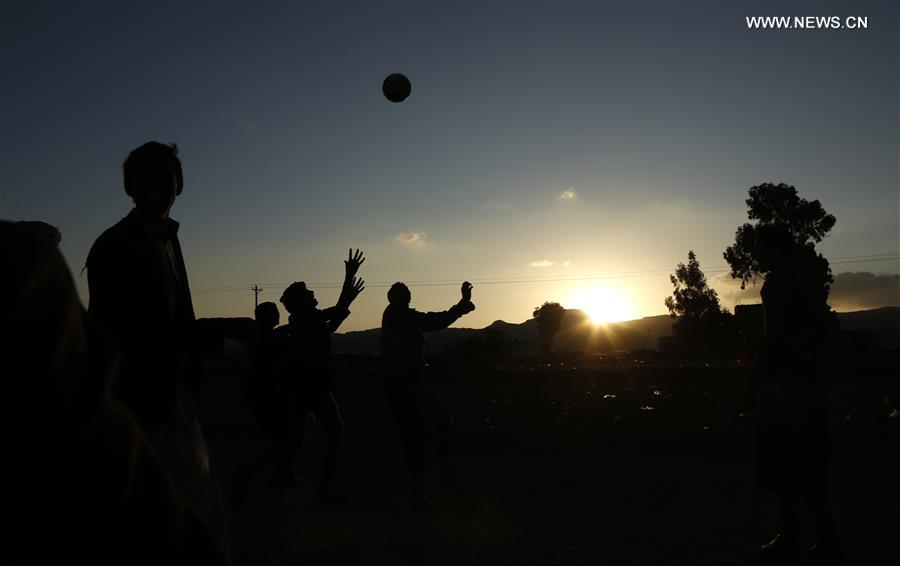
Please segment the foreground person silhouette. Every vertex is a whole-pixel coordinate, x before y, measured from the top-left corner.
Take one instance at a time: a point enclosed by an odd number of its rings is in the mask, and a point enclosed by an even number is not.
[[[326,503],[345,498],[345,494],[335,490],[332,484],[343,439],[344,423],[334,396],[330,363],[331,349],[331,335],[350,314],[349,306],[364,289],[364,280],[354,277],[365,259],[360,251],[351,249],[345,262],[345,277],[339,298],[335,306],[320,310],[313,291],[306,288],[305,282],[295,282],[284,291],[280,300],[290,314],[284,346],[282,382],[290,413],[288,449],[284,451],[284,460],[277,473],[285,486],[295,483],[293,464],[297,450],[301,448],[310,431],[309,415],[313,415],[324,430],[328,440],[317,499]]]
[[[185,265],[177,235],[179,224],[169,217],[174,201],[183,189],[182,169],[176,146],[149,142],[132,151],[123,165],[125,193],[134,200],[135,206],[126,217],[104,232],[92,246],[87,260],[90,316],[111,338],[122,353],[121,370],[112,393],[133,413],[178,492],[216,535],[226,556],[228,548],[223,505],[210,470],[208,450],[195,413],[194,403],[186,387],[186,375],[193,348],[195,319]]]
[[[810,550],[809,561],[815,564],[842,564],[843,560],[827,497],[828,448],[824,377],[817,369],[816,355],[832,325],[824,274],[827,267],[811,246],[798,245],[787,228],[779,224],[757,226],[755,253],[760,271],[766,275],[761,294],[765,316],[765,332],[763,345],[753,367],[747,394],[750,402],[756,406],[757,480],[759,488],[776,491],[782,523],[780,534],[760,549],[759,558],[778,559],[792,557],[798,544],[799,503],[801,499],[817,523],[818,543]]]
[[[407,286],[398,282],[391,287],[387,295],[389,303],[383,314],[381,333],[381,346],[387,395],[402,436],[409,475],[411,504],[416,509],[428,509],[434,506],[425,490],[424,477],[430,460],[428,442],[434,440],[443,478],[447,487],[458,490],[469,489],[459,482],[451,457],[454,432],[454,425],[447,410],[424,379],[425,363],[425,333],[446,328],[459,318],[475,309],[471,299],[472,286],[468,281],[462,284],[460,301],[446,311],[423,313],[410,308],[411,294]]]
[[[28,226],[0,222],[0,260],[5,270],[0,283],[0,312],[4,313],[0,334],[0,352],[9,398],[17,401],[7,404],[6,417],[16,430],[5,447],[6,485],[17,492],[6,498],[5,513],[10,519],[4,552],[8,560],[39,564],[226,564],[203,524],[177,496],[132,416],[109,395],[109,384],[115,378],[116,355],[86,321],[70,272],[56,246],[59,238]]]

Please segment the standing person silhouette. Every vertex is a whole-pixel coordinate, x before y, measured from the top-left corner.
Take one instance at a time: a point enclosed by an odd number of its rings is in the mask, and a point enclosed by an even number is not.
[[[260,430],[274,445],[259,458],[238,469],[233,478],[230,496],[234,506],[240,508],[250,489],[253,478],[261,471],[273,467],[279,472],[285,471],[277,466],[288,449],[290,417],[288,413],[296,408],[286,404],[285,391],[281,378],[284,374],[282,367],[288,328],[284,326],[278,327],[280,316],[277,305],[272,302],[259,303],[255,310],[255,331],[248,345],[252,364],[244,396],[244,415],[251,413]],[[281,476],[273,479],[277,486],[283,486],[285,478]]]
[[[433,436],[445,486],[458,490],[469,489],[459,481],[451,459],[454,431],[453,421],[445,407],[424,379],[426,365],[424,333],[446,328],[459,318],[475,309],[471,299],[472,285],[465,281],[461,287],[461,300],[447,311],[437,312],[420,312],[409,307],[411,300],[410,289],[404,284],[399,282],[392,285],[387,294],[389,304],[383,313],[381,333],[381,346],[387,395],[402,436],[409,473],[411,505],[417,509],[429,509],[434,507],[425,489],[424,478],[430,459],[427,445]],[[434,427],[433,435],[428,429]]]
[[[184,181],[177,146],[151,141],[133,150],[123,164],[124,187],[135,206],[126,217],[104,232],[93,244],[87,260],[89,292],[89,313],[93,321],[110,336],[122,354],[121,370],[113,389],[114,396],[133,413],[178,492],[215,535],[227,556],[228,545],[222,501],[211,474],[207,446],[195,414],[194,403],[186,385],[193,347],[195,318],[185,264],[177,234],[180,224],[169,217],[175,199],[182,193]]]
[[[276,399],[279,395],[277,380],[277,367],[279,356],[278,336],[283,333],[276,330],[280,320],[280,314],[277,305],[272,302],[262,302],[255,308],[255,331],[252,342],[248,345],[251,359],[251,374],[246,386],[244,400],[245,409],[251,409],[258,422],[264,429],[268,429],[268,421],[273,415],[271,410],[277,403]]]
[[[0,334],[0,358],[7,373],[7,398],[18,401],[7,405],[6,416],[18,431],[5,446],[5,484],[18,492],[5,505],[6,516],[13,517],[4,554],[26,558],[30,563],[147,564],[227,564],[206,528],[175,493],[131,414],[109,395],[109,384],[115,377],[118,356],[86,318],[67,265],[57,248],[59,231],[47,231],[48,225],[0,222],[0,261],[7,271],[0,282],[0,311],[4,316]],[[65,481],[59,479],[64,465]]]
[[[810,551],[810,562],[817,564],[839,564],[843,561],[827,497],[828,442],[824,376],[817,368],[816,357],[833,322],[827,300],[827,264],[810,245],[798,245],[786,226],[779,224],[757,226],[755,233],[755,254],[759,269],[766,276],[761,291],[765,317],[763,345],[754,363],[747,392],[748,399],[756,408],[756,474],[759,488],[776,491],[781,515],[781,532],[770,542],[760,548],[759,555],[766,560],[792,557],[798,544],[799,506],[801,499],[817,523],[818,542]]]
[[[327,445],[320,486],[317,495],[319,502],[328,503],[343,499],[346,495],[334,489],[333,482],[344,434],[344,424],[333,393],[333,380],[331,372],[331,335],[350,314],[349,307],[364,288],[364,280],[354,277],[365,260],[361,251],[351,249],[345,262],[345,276],[339,299],[333,307],[317,309],[318,302],[313,291],[308,289],[304,282],[295,282],[285,289],[280,300],[290,315],[284,342],[284,365],[282,381],[292,419],[289,428],[290,442],[284,454],[285,460],[277,473],[288,486],[295,482],[293,463],[296,453],[307,437],[310,413],[323,426],[327,437]]]

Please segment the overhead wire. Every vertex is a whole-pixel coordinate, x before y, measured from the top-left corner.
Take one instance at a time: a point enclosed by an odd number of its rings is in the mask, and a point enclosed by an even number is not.
[[[586,281],[597,281],[609,279],[634,279],[652,277],[668,276],[673,271],[672,267],[660,269],[603,273],[567,276],[529,277],[499,276],[468,279],[475,285],[508,285]],[[900,253],[882,253],[856,256],[842,256],[829,259],[830,265],[842,265],[900,260]],[[201,288],[192,291],[192,295],[218,295],[218,298],[227,298],[245,295],[236,291],[251,290],[251,284]],[[435,279],[433,280],[406,280],[406,284],[417,287],[438,287],[459,285],[460,279]],[[702,270],[707,274],[717,274],[729,272],[730,266],[718,265]],[[391,286],[395,281],[366,281],[366,288],[382,288]],[[328,283],[308,283],[309,286],[324,290],[341,288],[342,284]],[[274,283],[258,283],[265,288],[284,289],[291,283]]]

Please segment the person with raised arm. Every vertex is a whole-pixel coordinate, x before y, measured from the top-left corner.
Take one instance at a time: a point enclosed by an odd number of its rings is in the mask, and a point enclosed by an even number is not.
[[[324,429],[327,437],[327,445],[318,497],[321,502],[329,502],[345,498],[343,494],[334,489],[332,484],[336,469],[344,432],[344,424],[335,398],[331,368],[331,335],[350,314],[349,307],[364,288],[364,281],[355,276],[365,259],[361,251],[351,249],[345,262],[345,276],[340,295],[335,306],[323,309],[317,309],[318,302],[313,291],[307,288],[305,282],[295,282],[285,289],[280,299],[289,314],[285,343],[283,384],[292,413],[289,445],[284,455],[286,459],[275,477],[287,485],[295,483],[293,464],[295,454],[307,437],[309,417],[310,413]]]
[[[409,288],[402,282],[394,283],[387,294],[389,303],[383,314],[381,333],[381,350],[387,395],[402,435],[409,474],[411,505],[418,509],[429,509],[434,507],[425,489],[424,478],[429,462],[427,444],[434,441],[445,487],[458,491],[470,489],[459,481],[451,456],[454,434],[454,425],[449,412],[425,380],[425,333],[446,328],[461,317],[476,308],[470,299],[473,287],[467,280],[461,285],[461,300],[444,312],[421,312],[410,308],[411,296]]]

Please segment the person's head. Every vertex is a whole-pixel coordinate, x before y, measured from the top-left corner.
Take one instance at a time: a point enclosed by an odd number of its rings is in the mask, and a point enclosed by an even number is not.
[[[763,272],[770,272],[784,268],[793,255],[796,243],[791,232],[787,226],[781,223],[757,225],[754,230],[754,254],[759,270]]]
[[[313,291],[308,289],[305,282],[295,282],[285,289],[280,299],[280,301],[289,313],[299,312],[315,308],[318,304]]]
[[[408,306],[411,301],[411,293],[408,287],[403,282],[395,282],[390,288],[387,294],[388,301],[391,305]]]
[[[2,363],[4,368],[23,368],[29,377],[8,385],[21,389],[20,393],[28,398],[39,399],[44,407],[55,407],[49,413],[55,422],[72,424],[60,416],[63,411],[70,417],[77,413],[88,419],[105,397],[105,377],[91,372],[87,336],[84,315],[70,272],[55,242],[40,230],[28,225],[0,221],[0,261],[6,270],[0,285],[0,309],[5,319],[0,334],[4,354]]]
[[[178,149],[176,144],[167,145],[151,141],[133,150],[123,164],[124,187],[126,192],[133,200],[137,208],[143,215],[153,218],[166,218],[175,199],[182,192],[183,182],[181,163],[177,156]]]
[[[42,221],[18,221],[16,225],[30,229],[50,239],[57,247],[61,241],[61,233],[58,228]]]
[[[263,302],[256,307],[255,312],[255,319],[258,325],[266,330],[270,330],[274,328],[279,324],[280,318],[279,311],[276,304],[272,302]]]

